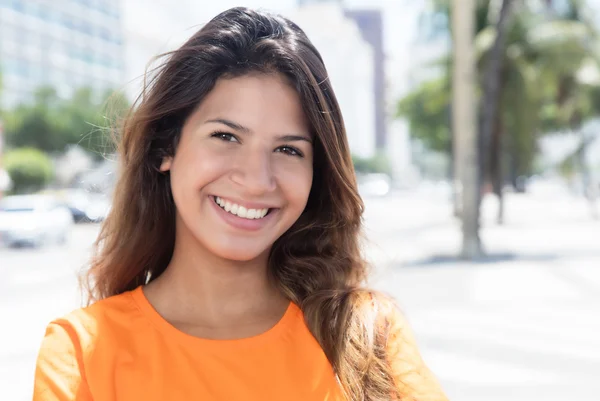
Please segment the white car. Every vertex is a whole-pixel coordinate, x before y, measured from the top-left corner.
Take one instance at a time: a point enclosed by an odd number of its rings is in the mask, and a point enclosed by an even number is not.
[[[391,180],[389,176],[385,174],[377,173],[370,173],[372,174],[359,175],[357,176],[358,186],[358,191],[362,197],[380,197],[385,196],[389,194],[391,190]]]
[[[72,216],[68,208],[52,197],[43,195],[23,195],[21,196],[10,196],[0,199],[0,242],[8,246],[15,246],[26,245],[39,246],[49,243],[64,244],[67,240],[70,231],[74,224]]]

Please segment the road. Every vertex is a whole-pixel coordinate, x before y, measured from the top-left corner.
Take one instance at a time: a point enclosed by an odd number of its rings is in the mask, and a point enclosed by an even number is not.
[[[482,234],[489,260],[476,263],[464,263],[454,259],[460,240],[458,224],[452,219],[443,193],[429,192],[418,194],[401,194],[366,201],[367,255],[375,266],[372,285],[395,296],[411,323],[426,361],[440,379],[451,400],[456,401],[511,401],[560,400],[597,401],[600,393],[600,302],[600,222],[589,220],[585,204],[570,198],[549,199],[515,195],[508,199],[506,224],[500,227],[493,223],[494,201],[485,200]],[[0,379],[1,399],[18,401],[30,399],[35,357],[46,323],[78,306],[77,274],[84,266],[97,231],[93,224],[76,227],[67,246],[36,250],[0,250],[0,315],[4,330],[0,333]]]
[[[18,401],[31,399],[32,377],[36,354],[47,323],[80,305],[79,298],[77,274],[83,267],[87,258],[89,249],[97,232],[97,226],[79,226],[71,234],[67,246],[61,247],[51,247],[39,250],[25,249],[0,249],[0,313],[3,329],[0,334],[0,387],[2,393],[0,399]]]

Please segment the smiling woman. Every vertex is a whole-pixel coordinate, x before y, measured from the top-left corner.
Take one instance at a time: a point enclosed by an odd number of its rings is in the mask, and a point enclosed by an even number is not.
[[[169,57],[137,101],[124,125],[120,144],[121,172],[111,212],[103,225],[87,277],[90,304],[50,323],[42,344],[36,368],[34,400],[292,400],[305,401],[362,400],[446,400],[435,379],[424,364],[408,328],[390,298],[364,287],[368,269],[359,248],[363,205],[359,197],[341,113],[319,53],[299,27],[285,18],[237,7],[218,15]]]
[[[286,78],[277,73],[259,74],[220,79],[183,126],[177,150],[173,156],[164,157],[159,170],[170,173],[171,190],[176,208],[176,244],[171,264],[183,263],[193,252],[195,260],[215,261],[208,264],[221,271],[221,260],[232,260],[266,266],[271,245],[295,223],[305,209],[312,183],[313,169],[313,158],[310,133],[298,95]],[[225,203],[224,210],[215,202],[218,197]],[[268,212],[260,219],[255,218],[265,208]],[[177,244],[192,244],[187,248],[180,248]],[[248,231],[257,231],[261,234],[248,235]],[[173,269],[156,281],[163,280]],[[231,206],[227,212],[227,201]]]

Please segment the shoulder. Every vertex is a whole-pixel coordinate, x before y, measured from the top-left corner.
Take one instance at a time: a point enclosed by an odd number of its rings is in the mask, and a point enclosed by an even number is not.
[[[363,312],[363,316],[369,316],[373,318],[376,330],[383,330],[391,334],[400,335],[403,330],[408,328],[405,317],[395,299],[391,296],[382,292],[366,288],[357,291],[358,295],[363,298],[364,302],[357,302],[361,307],[369,309]]]
[[[428,367],[422,357],[413,331],[405,315],[397,303],[392,297],[379,293],[373,293],[373,305],[379,321],[378,329],[385,332],[386,343],[385,345],[388,362],[401,395],[409,399],[439,401],[448,401],[436,377]]]
[[[373,338],[378,338],[386,350],[389,359],[393,362],[403,359],[411,358],[413,362],[420,358],[418,354],[416,342],[412,331],[404,314],[395,299],[388,294],[367,288],[362,288],[354,291],[354,298],[353,307],[361,309],[355,311],[363,320],[363,326],[372,332]]]
[[[139,313],[131,292],[121,294],[101,300],[87,307],[77,309],[49,323],[46,332],[46,339],[50,338],[54,342],[60,340],[78,344],[82,347],[83,352],[87,346],[92,345],[99,338],[111,337],[121,334],[126,330],[130,330],[132,322]]]
[[[374,299],[374,305],[378,319],[378,329],[386,332],[386,346],[388,355],[393,365],[397,368],[403,363],[408,363],[414,366],[423,364],[415,337],[412,329],[406,317],[395,300],[391,297],[384,294],[378,294]]]
[[[135,320],[136,308],[134,301],[130,293],[125,293],[98,302],[88,307],[75,310],[68,314],[49,323],[40,347],[36,364],[34,388],[34,400],[91,400],[86,378],[87,368],[90,360],[105,354],[109,359],[111,353],[115,351],[127,336],[131,336],[133,332],[131,325]]]

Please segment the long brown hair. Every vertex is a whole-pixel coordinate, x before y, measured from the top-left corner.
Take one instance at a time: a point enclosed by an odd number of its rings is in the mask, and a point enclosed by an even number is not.
[[[157,69],[132,108],[123,125],[118,152],[120,159],[120,177],[116,186],[112,209],[101,230],[87,277],[87,286],[90,302],[131,290],[156,278],[164,271],[172,256],[175,240],[175,207],[170,190],[169,175],[160,173],[158,168],[163,158],[174,154],[183,123],[221,77],[231,77],[256,72],[284,74],[296,89],[315,137],[313,185],[304,214],[272,247],[268,266],[270,276],[290,299],[302,308],[308,327],[322,347],[334,370],[348,400],[379,400],[400,399],[385,350],[389,329],[376,308],[381,299],[373,292],[360,288],[369,271],[360,250],[363,204],[358,192],[342,116],[321,56],[300,28],[285,18],[243,8],[234,8],[220,14],[207,24],[180,48],[168,54],[165,63]]]

